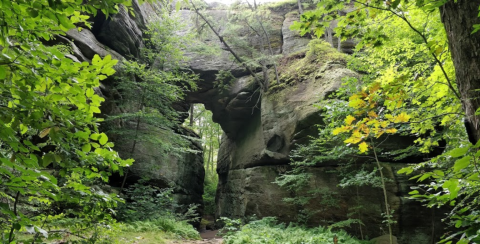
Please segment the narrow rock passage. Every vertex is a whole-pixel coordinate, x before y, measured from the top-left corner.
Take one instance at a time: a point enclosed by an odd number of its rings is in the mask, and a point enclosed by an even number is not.
[[[185,240],[179,240],[168,243],[171,244],[181,244],[179,243],[188,244],[221,244],[223,243],[223,239],[220,237],[216,236],[216,235],[218,232],[218,230],[214,230],[216,231],[208,231],[201,233],[200,233],[202,240],[191,241]]]

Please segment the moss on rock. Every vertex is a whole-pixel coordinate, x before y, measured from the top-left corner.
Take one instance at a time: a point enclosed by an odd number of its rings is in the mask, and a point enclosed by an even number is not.
[[[269,93],[272,94],[277,92],[287,87],[306,80],[318,77],[327,63],[332,63],[330,62],[345,64],[347,61],[348,56],[345,54],[338,51],[330,46],[330,44],[319,39],[316,39],[309,42],[307,49],[301,50],[291,54],[281,59],[279,67],[280,85],[274,85],[270,88]]]

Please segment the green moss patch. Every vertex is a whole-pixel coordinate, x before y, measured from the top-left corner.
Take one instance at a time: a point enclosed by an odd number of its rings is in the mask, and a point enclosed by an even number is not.
[[[337,51],[336,49],[332,48],[330,44],[319,39],[313,39],[308,45],[307,50],[300,51],[289,55],[285,57],[280,61],[279,70],[281,83],[294,84],[298,82],[302,82],[304,80],[315,77],[322,66],[329,62],[346,63],[347,55]]]

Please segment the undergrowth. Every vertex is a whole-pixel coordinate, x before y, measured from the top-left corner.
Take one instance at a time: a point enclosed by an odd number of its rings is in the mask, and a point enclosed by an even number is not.
[[[120,226],[122,231],[131,232],[140,232],[161,231],[172,234],[175,238],[190,239],[198,239],[199,235],[197,231],[193,228],[194,227],[186,222],[188,221],[179,221],[174,219],[160,218],[159,219],[147,221],[140,221],[134,222]]]
[[[226,233],[224,239],[224,244],[275,244],[279,243],[298,244],[309,244],[330,243],[334,243],[334,239],[337,238],[338,243],[347,244],[367,244],[370,242],[358,240],[350,236],[345,231],[334,232],[329,229],[322,227],[307,229],[303,227],[291,225],[279,224],[274,217],[267,217],[260,220],[250,222],[242,227],[239,227],[238,231],[231,231],[231,227]],[[227,223],[227,226],[232,226]]]

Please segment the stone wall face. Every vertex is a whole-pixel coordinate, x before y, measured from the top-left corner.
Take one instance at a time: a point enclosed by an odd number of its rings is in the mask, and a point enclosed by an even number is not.
[[[279,175],[290,169],[290,151],[299,144],[308,142],[310,136],[317,136],[317,125],[322,123],[323,112],[312,106],[340,87],[343,77],[359,76],[345,67],[345,62],[337,60],[326,54],[324,60],[307,73],[294,77],[295,81],[260,96],[258,84],[237,64],[233,62],[227,51],[222,50],[219,56],[206,56],[190,53],[189,67],[202,78],[197,91],[187,94],[186,103],[202,103],[213,112],[213,119],[220,124],[224,131],[218,159],[219,182],[216,201],[217,205],[216,217],[240,218],[255,214],[257,217],[276,216],[282,221],[294,221],[298,214],[299,208],[282,200],[286,197],[291,197],[291,193],[272,183]],[[318,210],[309,221],[310,225],[324,224],[348,219],[349,208],[358,200],[365,206],[365,215],[351,217],[362,219],[366,226],[361,232],[371,237],[383,234],[386,230],[381,223],[380,214],[384,208],[382,190],[368,187],[344,189],[338,187],[340,180],[337,172],[345,159],[340,159],[308,170],[313,176],[309,185],[311,189],[316,189],[326,193],[311,201],[307,208]],[[120,59],[124,56],[136,56],[142,44],[142,29],[149,17],[155,14],[155,5],[139,5],[135,3],[136,19],[123,12],[108,21],[99,19],[92,30],[70,31],[68,38],[74,41],[73,59],[86,62],[96,54],[103,56],[109,54]],[[158,186],[173,181],[176,185],[177,198],[183,203],[201,203],[204,173],[202,155],[190,153],[167,159],[156,153],[151,144],[139,145],[139,150],[135,156],[137,160],[131,171],[135,177],[149,176]],[[395,231],[400,243],[432,243],[432,228],[440,229],[437,225],[440,215],[408,199],[409,183],[406,177],[395,173],[405,162],[390,162],[387,158],[383,171],[392,181],[388,186],[389,205],[395,210]],[[287,8],[276,8],[271,17],[279,21],[274,27],[272,39],[277,41],[275,52],[299,59],[303,58],[309,41],[289,29],[289,25],[298,18],[293,5]],[[215,75],[221,70],[229,70],[237,78],[228,91],[222,91],[214,87]],[[387,144],[393,147],[411,142],[411,138],[392,138]],[[325,204],[327,194],[337,198],[336,206]],[[183,9],[181,15],[188,22],[195,13]],[[226,12],[221,10],[210,10],[211,14],[223,19]],[[348,54],[353,46],[351,41],[341,45]],[[117,144],[126,148],[132,142],[124,141],[119,138]],[[115,109],[108,101],[104,108],[107,113]],[[218,44],[216,37],[210,36],[207,41]],[[349,231],[359,236],[359,229],[355,227]],[[200,149],[199,145],[192,142],[190,147]],[[105,96],[109,96],[108,89],[101,89]]]
[[[167,155],[154,144],[146,142],[137,142],[133,156],[130,152],[134,141],[119,137],[111,136],[115,144],[115,148],[123,158],[134,158],[135,162],[129,169],[129,176],[127,180],[127,185],[141,178],[149,178],[150,184],[162,187],[174,187],[174,196],[180,204],[187,206],[191,204],[203,205],[202,199],[204,175],[202,147],[197,141],[190,141],[187,146],[200,153],[184,153]],[[73,54],[69,57],[80,62],[89,62],[96,53],[102,57],[109,55],[116,59],[120,60],[139,57],[140,50],[144,45],[143,40],[144,36],[143,31],[149,21],[156,17],[156,9],[161,7],[154,3],[145,3],[141,5],[135,0],[131,3],[136,17],[131,16],[121,7],[120,12],[108,19],[100,12],[93,18],[94,23],[92,29],[84,28],[80,31],[73,29],[67,33],[66,40],[73,48]],[[113,79],[109,79],[104,82],[101,87],[96,89],[96,92],[102,94],[106,100],[101,108],[103,115],[115,114],[118,110],[113,100],[114,95],[110,88]],[[161,129],[151,128],[146,125],[142,124],[140,128],[154,134],[160,138],[168,137]],[[195,133],[180,127],[178,133],[193,137],[199,137]],[[122,178],[112,178],[112,185],[121,186]],[[185,113],[188,106],[184,104],[178,104],[178,109]]]
[[[327,95],[337,90],[345,77],[359,77],[356,73],[346,68],[346,62],[330,52],[337,52],[332,49],[319,58],[321,62],[305,73],[291,78],[295,80],[274,88],[274,80],[270,91],[259,95],[258,86],[250,76],[242,71],[238,64],[232,66],[227,59],[229,55],[225,51],[218,57],[196,57],[191,60],[191,66],[203,79],[199,91],[191,94],[187,97],[187,101],[205,104],[206,108],[213,112],[214,121],[220,124],[225,132],[220,148],[217,165],[219,180],[216,199],[217,210],[216,217],[242,218],[254,215],[258,217],[277,216],[282,222],[296,221],[300,208],[282,200],[287,197],[292,197],[292,193],[272,183],[280,175],[290,169],[289,163],[291,151],[299,144],[308,142],[310,136],[318,135],[317,124],[322,124],[322,112],[314,104],[325,99]],[[388,229],[382,222],[381,214],[384,208],[383,194],[380,188],[365,187],[340,188],[340,166],[348,159],[338,158],[338,160],[314,167],[308,170],[312,177],[307,190],[316,190],[322,193],[308,203],[306,207],[315,211],[307,223],[312,226],[327,225],[351,218],[361,219],[365,225],[360,232],[357,224],[348,230],[353,234],[366,236],[370,238],[384,234]],[[410,158],[401,162],[394,162],[385,157],[381,159],[386,162],[383,171],[392,181],[388,185],[389,206],[395,211],[394,218],[397,223],[394,227],[394,231],[400,243],[432,243],[432,230],[438,227],[440,213],[436,214],[417,203],[407,199],[410,184],[406,178],[395,173],[407,162],[419,162],[420,158]],[[292,57],[293,61],[304,58],[309,40],[290,30],[289,25],[299,17],[293,9],[278,9],[271,14],[283,22],[274,33],[281,33],[282,42],[280,51],[287,60]],[[213,86],[214,76],[220,70],[230,70],[237,78],[228,91],[220,91]],[[413,138],[391,137],[384,145],[385,149],[395,149],[413,143]],[[363,206],[362,216],[350,216],[351,208],[359,205]],[[349,54],[355,43],[350,40],[342,44],[342,51]],[[217,10],[213,15],[220,16],[224,13]],[[336,198],[335,203],[328,202],[329,197]],[[216,37],[212,36],[208,40],[216,43]],[[310,68],[299,66],[299,70]],[[365,165],[365,159],[358,163]],[[373,170],[373,165],[365,166]]]

